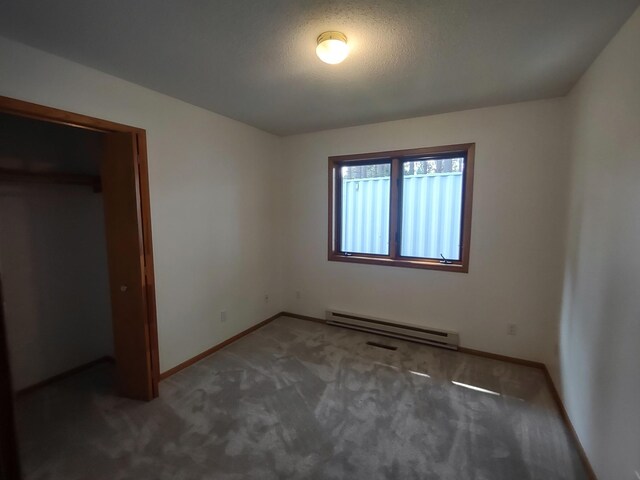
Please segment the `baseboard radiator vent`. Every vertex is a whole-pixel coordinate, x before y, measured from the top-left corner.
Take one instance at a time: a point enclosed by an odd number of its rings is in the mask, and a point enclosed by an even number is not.
[[[459,335],[454,332],[440,330],[399,323],[373,317],[365,316],[340,311],[330,310],[326,310],[326,323],[331,325],[338,326],[395,338],[456,350],[458,349],[459,341]]]

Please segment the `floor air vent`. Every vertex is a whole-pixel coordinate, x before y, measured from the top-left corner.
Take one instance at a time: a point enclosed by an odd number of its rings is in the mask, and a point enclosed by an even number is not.
[[[454,332],[445,331],[392,322],[382,319],[338,311],[332,310],[326,310],[326,323],[333,325],[410,341],[422,343],[445,348],[457,350],[459,342],[458,334]]]

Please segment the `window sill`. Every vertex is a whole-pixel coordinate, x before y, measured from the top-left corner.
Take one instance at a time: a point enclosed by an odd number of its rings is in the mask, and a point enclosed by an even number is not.
[[[463,273],[468,273],[468,266],[461,262],[445,263],[435,260],[426,260],[404,258],[400,259],[394,259],[386,257],[381,257],[362,255],[343,255],[331,252],[328,257],[328,261],[380,265],[393,267],[412,268],[436,270]]]

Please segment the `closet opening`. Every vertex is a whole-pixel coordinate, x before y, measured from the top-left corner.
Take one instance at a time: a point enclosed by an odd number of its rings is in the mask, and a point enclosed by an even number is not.
[[[145,130],[0,96],[0,277],[4,302],[0,328],[8,355],[10,386],[14,398],[89,368],[112,370],[113,388],[119,395],[139,400],[150,400],[158,396],[159,368]]]

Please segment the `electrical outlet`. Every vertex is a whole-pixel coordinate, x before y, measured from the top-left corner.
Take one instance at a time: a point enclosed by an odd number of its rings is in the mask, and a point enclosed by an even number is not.
[[[295,293],[295,297],[298,301],[299,300],[301,299],[301,293],[298,289]]]
[[[220,321],[221,323],[225,323],[227,320],[227,312],[228,311],[224,310],[220,312]]]
[[[509,335],[513,336],[517,335],[517,325],[513,323],[509,323],[508,325],[507,323],[507,335]]]

